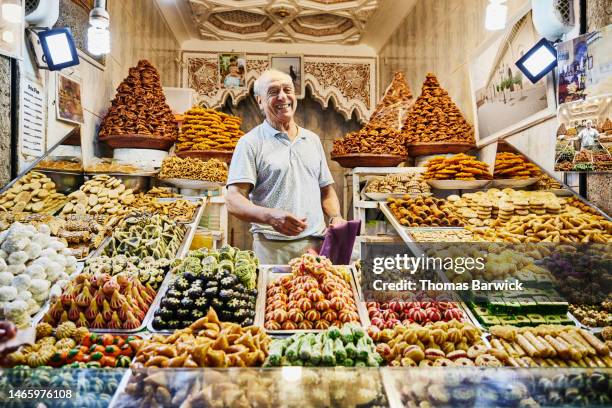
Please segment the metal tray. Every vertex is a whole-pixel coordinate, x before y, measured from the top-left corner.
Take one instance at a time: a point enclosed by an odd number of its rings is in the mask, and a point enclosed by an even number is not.
[[[265,319],[266,295],[266,288],[268,283],[274,279],[289,275],[289,273],[282,273],[274,272],[275,269],[278,270],[278,266],[269,266],[268,268],[264,267],[261,268],[260,279],[258,276],[258,296],[256,305],[257,309],[254,324],[257,326],[264,327]],[[366,319],[365,321],[366,316],[364,308],[365,305],[360,300],[354,277],[352,273],[350,273],[351,279],[350,285],[353,293],[353,299],[355,303],[359,317],[359,324],[363,327],[368,327],[365,325]],[[265,332],[271,335],[275,335],[279,336],[286,335],[292,335],[298,333],[317,333],[326,331],[313,329],[311,330],[268,330],[264,328]]]
[[[482,331],[486,331],[476,320],[470,311],[469,306],[462,301],[452,302],[457,304],[458,308],[463,312],[465,317],[462,321],[467,323],[471,323]],[[367,327],[371,326],[371,322],[369,316],[367,312],[367,308],[365,308],[365,302],[361,302],[364,304],[365,312],[365,316]]]
[[[183,239],[176,253],[175,258],[183,258],[188,251],[192,240],[195,233],[195,228],[194,228],[188,224],[178,224],[184,227],[185,231]],[[96,250],[94,254],[90,255],[89,258],[92,258],[104,255],[105,248],[109,245],[112,235],[105,239],[98,249]]]
[[[190,202],[199,204],[191,219],[187,221],[176,221],[177,223],[182,224],[191,224],[198,225],[206,207],[207,201],[205,197],[173,197],[169,198],[157,198],[156,200],[161,203],[168,202],[172,202],[180,200],[190,201]]]
[[[129,330],[127,329],[104,329],[88,328],[89,331],[95,333],[105,333],[122,334],[120,335],[129,334],[135,334],[147,328],[147,323],[153,319],[153,306],[159,298],[161,290],[164,284],[169,278],[171,271],[168,271],[165,276],[163,281],[148,309],[141,323],[137,328]]]
[[[578,320],[572,313],[568,311],[567,314],[568,318],[577,326],[582,329],[588,331],[592,333],[597,334],[601,333],[603,331],[603,327],[590,327],[585,325]]]
[[[128,385],[129,381],[132,376],[132,371],[129,367],[124,374],[115,391],[111,400],[109,404],[109,407],[118,407],[119,396],[124,393],[126,386]]]
[[[166,279],[162,283],[159,290],[158,289],[158,294],[151,305],[150,310],[154,309],[155,312],[159,307],[162,299],[165,294],[169,289],[170,283],[173,278],[168,275],[176,275],[170,270]],[[147,323],[146,329],[151,333],[154,334],[171,335],[175,330],[157,330],[153,327],[152,323],[154,318],[154,312]],[[258,271],[257,284],[256,288],[260,288],[262,277],[262,268],[260,267]],[[259,292],[256,301],[255,310],[257,314],[258,306],[260,301]],[[258,325],[257,322],[257,315],[254,320],[254,325]]]

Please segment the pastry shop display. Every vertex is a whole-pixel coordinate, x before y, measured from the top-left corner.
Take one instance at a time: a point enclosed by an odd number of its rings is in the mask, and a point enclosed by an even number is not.
[[[36,343],[23,346],[16,351],[8,355],[7,359],[12,366],[25,365],[34,368],[42,366],[80,368],[127,367],[138,350],[142,342],[137,337],[108,334],[102,334],[91,333],[86,327],[78,327],[71,321],[62,322],[54,329],[47,323],[39,323],[36,327]]]
[[[105,239],[110,233],[113,227],[118,223],[120,218],[117,216],[93,215],[87,214],[82,215],[72,214],[67,214],[62,216],[61,221],[61,226],[56,235],[67,242],[69,252],[77,258],[80,259],[87,257],[91,251],[100,247]]]
[[[117,92],[106,115],[102,121],[99,132],[99,139],[104,141],[117,136],[131,137],[136,136],[142,136],[153,139],[161,139],[173,142],[178,138],[178,128],[171,110],[167,103],[162,88],[158,71],[146,60],[140,60],[137,66],[129,69],[129,74],[117,88]],[[127,145],[122,147],[138,147]]]
[[[503,372],[496,370],[483,371],[479,369],[461,367],[444,369],[443,376],[441,370],[394,370],[392,374],[402,407],[425,407],[432,408],[455,407],[485,407],[532,408],[540,407],[530,394],[530,382],[534,380],[526,373],[518,373],[512,376],[512,380],[508,381]]]
[[[60,296],[62,290],[76,274],[77,267],[76,258],[65,254],[66,244],[60,240],[50,235],[49,228],[42,223],[37,229],[33,226],[15,223],[7,230],[0,233],[0,319],[12,320],[20,329],[30,325],[32,318],[42,307],[48,299],[52,300]]]
[[[547,373],[547,369],[542,376],[533,381],[532,389],[531,393],[535,401],[542,406],[610,406],[612,403],[612,389],[609,371],[586,370],[578,372],[566,373],[559,373],[556,369],[554,373]]]
[[[428,242],[432,243],[453,242],[471,242],[473,239],[472,234],[470,231],[463,229],[448,229],[446,230],[412,230],[408,233],[411,235],[414,242]]]
[[[197,370],[134,370],[123,392],[116,397],[118,406],[129,408],[142,407],[167,407],[174,408],[196,406],[222,408],[247,408],[300,407],[319,408],[342,407],[376,408],[389,406],[389,402],[384,388],[380,373],[375,369],[358,370],[337,368],[321,369],[306,367],[269,370],[252,369],[228,370],[217,369]],[[297,377],[288,377],[288,373],[300,373]]]
[[[341,138],[333,141],[333,148],[331,154],[333,156],[341,156],[353,154],[368,154],[391,155],[406,157],[407,153],[404,137],[400,131],[375,123],[369,123],[358,131],[348,133]]]
[[[537,189],[540,190],[547,190],[560,189],[564,188],[563,185],[556,180],[546,174],[543,173],[538,181],[537,185]]]
[[[520,291],[498,291],[490,293],[484,291],[473,293],[473,301],[467,303],[473,314],[482,326],[486,328],[496,325],[510,325],[518,327],[529,326],[537,326],[543,324],[568,325],[574,325],[567,315],[569,305],[566,299],[552,288],[533,288],[527,287]]]
[[[611,325],[612,299],[609,292],[605,288],[609,287],[610,265],[612,261],[612,257],[609,253],[609,245],[599,247],[593,244],[561,246],[553,253],[543,259],[542,263],[554,276],[555,287],[571,304],[569,309],[575,319],[587,327],[593,328]]]
[[[368,367],[377,367],[383,363],[382,357],[376,352],[374,343],[363,328],[354,324],[346,324],[342,328],[332,327],[323,332],[317,333],[301,333],[295,334],[285,339],[274,339],[269,348],[269,354],[263,367],[296,366],[319,366]]]
[[[421,94],[416,100],[405,121],[402,131],[405,136],[407,145],[418,143],[436,143],[440,142],[473,145],[475,140],[473,127],[468,123],[459,109],[449,96],[447,91],[441,87],[435,74],[428,73],[422,87]]]
[[[572,326],[546,325],[519,328],[512,326],[502,326],[490,327],[491,336],[490,344],[497,352],[506,352],[509,356],[508,362],[513,366],[518,367],[573,367],[606,368],[612,367],[612,359],[608,346],[593,334],[585,330]]]
[[[184,226],[163,215],[138,212],[134,212],[127,216],[115,227],[108,243],[104,248],[103,254],[112,257],[118,255],[135,256],[143,258],[150,256],[156,259],[165,258],[174,259],[180,249],[186,231]]]
[[[36,169],[43,170],[66,171],[70,171],[79,172],[83,171],[83,166],[80,160],[77,159],[73,160],[60,160],[51,158],[42,160],[36,165]]]
[[[163,160],[161,169],[158,177],[161,179],[184,179],[226,183],[228,172],[228,166],[226,163],[213,158],[206,161],[191,157],[181,158],[174,155]]]
[[[3,375],[0,379],[0,395],[8,400],[11,390],[17,395],[25,395],[20,399],[16,397],[7,403],[6,407],[20,407],[37,406],[71,408],[97,408],[109,406],[113,395],[117,390],[125,371],[124,369],[102,370],[75,369],[70,367],[54,368],[47,366],[38,367],[34,369],[22,365],[9,369],[3,370]],[[38,390],[39,397],[34,401],[26,398],[28,390],[34,396]],[[43,390],[50,391],[44,395]],[[23,394],[18,394],[20,390]]]
[[[574,196],[566,198],[566,203],[570,206],[574,207],[578,209],[582,212],[590,214],[597,216],[601,216],[600,212],[590,206],[578,198]]]
[[[463,222],[454,211],[453,206],[445,200],[433,197],[401,198],[395,198],[389,197],[388,202],[389,208],[401,225],[408,227],[421,227],[425,226],[438,227],[463,226]]]
[[[0,195],[0,210],[16,213],[24,212],[29,213],[52,213],[66,201],[66,195],[57,192],[55,183],[48,177],[42,173],[32,171],[15,182],[10,188]]]
[[[261,366],[268,355],[268,351],[271,340],[261,327],[256,326],[242,327],[235,323],[221,322],[213,308],[209,308],[207,314],[186,328],[175,331],[172,335],[166,336],[154,334],[151,339],[146,341],[139,350],[134,361],[134,368],[145,367],[182,367],[186,368],[209,367],[225,368],[230,367],[254,367]]]
[[[447,322],[441,321],[424,326],[414,323],[408,326],[397,325],[392,329],[381,330],[374,326],[368,328],[368,333],[377,345],[376,350],[383,358],[390,367],[441,367],[468,366],[501,367],[508,361],[509,356],[507,352],[493,350],[487,346],[482,338],[482,332],[470,323],[451,320]]]
[[[194,107],[184,113],[184,119],[176,146],[177,151],[191,150],[192,151],[205,151],[212,150],[233,151],[239,139],[244,133],[240,128],[241,122],[241,118],[218,111],[199,107]]]
[[[368,184],[364,191],[366,193],[382,193],[405,194],[413,195],[430,194],[430,187],[423,179],[422,175],[418,173],[408,173],[406,174],[390,174],[386,176],[373,178]]]
[[[354,294],[350,284],[332,264],[330,260],[325,257],[306,254],[290,261],[292,272],[268,283],[266,289],[265,320],[264,326],[266,330],[325,330],[332,326],[340,327],[346,323],[354,322],[359,323],[360,319]]]
[[[166,216],[178,222],[191,222],[195,213],[199,207],[201,203],[183,199],[178,199],[170,201],[160,201],[155,197],[148,194],[139,193],[135,195],[135,199],[131,206],[133,208],[138,211],[147,212],[153,214],[158,214]]]
[[[126,211],[126,207],[133,203],[134,199],[134,195],[132,189],[126,189],[125,185],[118,179],[107,175],[97,175],[83,184],[78,190],[71,193],[67,197],[69,201],[62,209],[61,214],[72,214],[83,215],[87,214],[96,215],[120,215]]]
[[[599,305],[575,305],[573,304],[569,306],[569,310],[573,317],[574,317],[583,325],[590,328],[604,327],[612,325],[612,298]]]
[[[256,286],[258,261],[252,251],[242,251],[229,246],[225,246],[217,251],[207,251],[203,250],[191,251],[174,272],[173,279],[160,301],[152,322],[153,330],[171,330],[184,328],[206,315],[209,308],[214,308],[220,319],[226,322],[237,323],[244,327],[253,325],[254,321],[257,296]]]
[[[612,222],[608,221],[601,216],[593,215],[573,210],[569,210],[563,213],[539,215],[531,214],[524,216],[514,216],[508,222],[494,221],[489,228],[485,230],[467,226],[472,233],[476,240],[480,240],[492,242],[507,242],[516,243],[541,242],[584,243],[588,242],[601,243],[607,243],[612,241]]]
[[[427,170],[422,176],[427,180],[491,180],[493,177],[489,172],[487,164],[478,160],[472,156],[461,153],[450,157],[439,156],[429,160],[426,164]]]
[[[403,72],[399,71],[394,73],[392,82],[385,91],[382,98],[376,106],[370,118],[369,122],[379,124],[384,127],[399,130],[402,128],[405,118],[414,102],[413,96],[407,82]]]
[[[513,216],[523,216],[531,214],[541,215],[548,214],[557,214],[565,209],[566,200],[558,197],[550,192],[526,191],[507,188],[500,190],[496,188],[492,188],[485,191],[480,191],[472,193],[465,193],[460,196],[456,195],[447,196],[447,201],[452,204],[457,214],[469,225],[480,227],[491,224],[496,220],[500,223],[508,222]]]
[[[522,155],[510,152],[501,152],[497,154],[495,159],[494,174],[493,173],[495,179],[522,179],[538,177],[542,174],[538,166],[532,163]]]
[[[27,224],[32,225],[37,228],[43,224],[49,228],[51,235],[57,235],[58,232],[63,224],[62,219],[48,214],[32,213],[19,212],[21,213],[4,212],[0,211],[0,232],[10,228],[12,224],[18,222],[22,224]]]
[[[98,160],[94,163],[89,165],[84,169],[88,173],[115,173],[126,174],[139,173],[143,171],[143,169],[133,165],[125,163],[121,163],[114,161]]]
[[[155,198],[181,198],[182,196],[183,195],[173,192],[171,188],[165,187],[152,187],[146,194],[147,196]]]
[[[136,331],[142,324],[146,314],[156,294],[155,289],[148,283],[144,286],[137,276],[124,273],[120,273],[114,276],[108,273],[81,273],[72,280],[58,299],[52,302],[50,307],[43,320],[55,327],[64,322],[72,322],[78,327],[84,327],[94,329],[125,330]]]
[[[93,275],[103,273],[107,273],[114,276],[122,273],[130,276],[134,276],[145,286],[150,285],[154,290],[158,290],[172,264],[171,260],[165,258],[155,259],[152,256],[141,258],[135,256],[129,257],[122,255],[118,255],[111,257],[103,255],[102,256],[91,258],[85,261],[85,266],[82,273],[88,273]]]
[[[423,298],[419,301],[411,302],[395,301],[391,301],[383,303],[373,302],[367,302],[366,307],[371,324],[381,329],[392,328],[399,324],[406,326],[415,323],[426,325],[426,324],[441,321],[449,321],[455,319],[461,321],[465,320],[465,315],[457,303],[446,299],[442,296],[433,298]]]

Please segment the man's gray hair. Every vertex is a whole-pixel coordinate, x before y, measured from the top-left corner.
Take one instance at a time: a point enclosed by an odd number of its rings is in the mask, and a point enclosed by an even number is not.
[[[289,80],[290,83],[292,83],[292,78],[287,74],[281,71],[274,69],[270,69],[265,71],[259,76],[254,83],[254,92],[255,96],[264,96],[267,90],[263,88],[266,83],[266,80],[270,77],[274,76],[275,77],[283,77]]]

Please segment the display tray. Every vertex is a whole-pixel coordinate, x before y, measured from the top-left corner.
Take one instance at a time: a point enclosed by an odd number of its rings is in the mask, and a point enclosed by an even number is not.
[[[421,193],[417,194],[413,193],[412,194],[408,193],[363,193],[366,197],[373,201],[386,201],[390,198],[402,198],[407,195],[412,198],[421,197],[428,197],[432,196],[432,193]]]
[[[482,189],[486,188],[491,182],[491,180],[426,180],[428,184],[432,187],[436,189],[447,190],[461,190]]]
[[[178,224],[184,227],[185,230],[183,238],[175,256],[175,258],[183,258],[188,251],[191,243],[191,241],[195,232],[195,228],[193,228],[193,225],[187,224]],[[107,237],[102,244],[96,251],[93,257],[97,257],[103,255],[106,248],[109,244],[112,238],[112,234],[111,236]]]
[[[580,328],[591,332],[597,334],[601,333],[603,331],[603,327],[593,327],[587,326],[580,322],[572,313],[568,311],[567,315],[570,320],[577,326]]]
[[[539,177],[531,177],[533,178],[519,179],[496,179],[492,180],[492,184],[491,187],[504,188],[523,188],[531,185],[539,181]]]
[[[407,160],[407,157],[398,155],[384,154],[354,153],[356,154],[341,155],[331,156],[331,159],[337,162],[340,166],[345,168],[366,167],[394,167]]]
[[[174,140],[167,138],[157,138],[146,135],[134,134],[130,134],[126,135],[111,135],[105,138],[99,139],[113,149],[118,148],[139,148],[157,150],[167,150],[174,144]]]
[[[163,179],[159,178],[161,182],[172,185],[179,188],[196,190],[209,189],[223,187],[225,183],[216,182],[200,180],[183,179],[175,178],[167,178]]]
[[[254,322],[256,326],[262,327],[269,335],[292,335],[298,333],[314,333],[323,332],[327,330],[269,330],[264,328],[266,302],[267,298],[266,293],[267,284],[275,280],[291,274],[284,272],[273,272],[279,270],[278,266],[271,266],[260,266],[260,273],[258,277],[258,289],[256,308],[256,314]],[[363,327],[368,327],[365,326],[367,314],[365,312],[363,302],[360,302],[359,294],[356,286],[354,274],[350,273],[351,280],[350,284],[353,294],[353,299],[357,308],[359,319],[359,324]],[[344,265],[347,267],[350,269],[350,265]]]
[[[430,143],[407,143],[408,155],[411,157],[440,154],[448,154],[450,153],[455,154],[467,152],[476,148],[476,144],[458,143],[436,142]]]
[[[550,192],[558,196],[573,196],[572,192],[568,189],[562,189],[556,189],[542,190],[538,190],[536,191],[546,192]]]
[[[463,322],[470,323],[484,331],[478,322],[476,321],[474,316],[469,311],[469,306],[462,301],[458,301],[456,302],[452,302],[457,304],[457,308],[463,312],[464,316]],[[371,326],[371,321],[368,314],[366,309],[365,319],[366,323],[366,328]],[[436,303],[435,299],[432,303]]]
[[[192,224],[196,226],[198,225],[203,214],[207,203],[205,197],[177,197],[173,198],[157,198],[157,201],[162,203],[165,202],[171,202],[180,200],[184,200],[199,204],[191,219],[187,221],[176,221],[177,223],[182,224]]]
[[[76,190],[83,184],[84,180],[83,173],[78,171],[60,170],[39,169],[35,169],[35,171],[43,174],[51,179],[55,183],[56,187],[56,192],[64,194],[68,194]]]
[[[169,330],[156,330],[153,326],[154,312],[159,309],[160,304],[162,299],[165,294],[169,289],[172,278],[170,275],[174,275],[171,270],[167,275],[167,279],[164,279],[156,297],[151,305],[150,310],[153,310],[153,313],[147,323],[146,327],[149,332],[155,334],[169,335],[173,333],[175,329]],[[258,271],[257,284],[257,288],[259,288],[261,284],[260,282],[262,279],[262,268],[260,267]],[[258,306],[260,300],[259,293],[256,301],[255,310],[257,314]],[[257,326],[257,316],[256,315],[254,322]]]
[[[175,151],[175,155],[181,158],[185,158],[188,157],[200,159],[205,161],[213,158],[224,162],[230,165],[233,154],[233,151],[213,150],[204,151],[192,150],[185,150],[183,151]]]
[[[85,173],[85,177],[86,181],[96,176],[103,175],[107,175],[115,178],[121,181],[125,185],[126,189],[131,189],[135,192],[145,192],[149,190],[150,184],[150,178],[156,174],[155,172],[131,173],[89,173]]]

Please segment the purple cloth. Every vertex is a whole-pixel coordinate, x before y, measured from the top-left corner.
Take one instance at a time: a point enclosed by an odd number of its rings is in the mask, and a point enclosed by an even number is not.
[[[348,265],[350,262],[354,244],[357,236],[360,230],[361,222],[360,220],[353,220],[338,226],[328,228],[326,234],[325,238],[319,253],[320,255],[328,257],[334,265]]]

